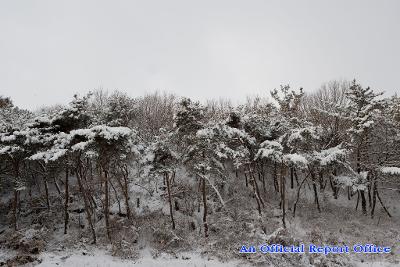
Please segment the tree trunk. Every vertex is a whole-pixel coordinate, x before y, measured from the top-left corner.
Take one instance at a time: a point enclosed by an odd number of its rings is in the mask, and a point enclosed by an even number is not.
[[[285,186],[285,177],[284,173],[283,166],[281,166],[280,179],[280,183],[281,187],[280,189],[281,195],[281,199],[282,215],[282,219],[283,227],[286,228],[286,223],[285,219],[286,211],[286,205]]]
[[[115,197],[117,201],[118,207],[118,213],[121,214],[122,214],[121,205],[121,201],[120,201],[118,193],[111,180],[109,180],[109,184],[113,190],[114,192]]]
[[[318,212],[321,212],[321,209],[320,208],[318,196],[316,184],[317,183],[313,182],[313,187],[315,202],[317,205]]]
[[[50,210],[50,207],[49,192],[47,179],[47,175],[46,175],[43,177],[45,190],[45,194],[47,209]]]
[[[264,169],[262,172],[262,178],[263,190],[265,196],[266,191],[266,187],[265,176]]]
[[[127,176],[124,176],[124,191],[123,189],[124,194],[126,210],[127,214],[127,218],[130,220],[132,216],[129,202],[129,187],[128,180]]]
[[[316,183],[316,179],[315,175],[314,170],[311,170],[312,185],[314,193],[314,197],[315,203],[317,206],[318,212],[322,212],[321,211],[319,203],[317,188]]]
[[[371,214],[371,218],[374,218],[374,213],[376,205],[377,188],[377,184],[375,174],[373,178],[372,189],[372,201]]]
[[[36,185],[38,194],[41,195],[41,189],[40,184],[33,173],[31,175],[32,182],[33,180],[35,184]]]
[[[348,200],[351,200],[351,194],[350,189],[351,191],[350,186],[347,186],[347,196]]]
[[[358,190],[360,191],[361,201],[362,209],[362,213],[365,215],[367,215],[366,205],[365,190]]]
[[[53,180],[57,191],[60,196],[61,194],[61,190],[57,182],[56,177],[53,177]]]
[[[126,212],[128,220],[131,220],[132,216],[131,210],[129,202],[129,187],[128,176],[129,174],[126,166],[119,167],[123,173],[122,178],[123,176],[123,182],[122,182],[120,177],[118,176],[117,175],[117,179],[119,186],[120,186],[124,196],[124,200],[125,204]]]
[[[362,213],[365,215],[367,215],[366,206],[366,201],[365,194],[364,190],[358,190],[359,193],[359,197],[361,197]],[[360,147],[358,147],[357,152],[357,173],[360,174],[361,172],[361,154]],[[357,204],[358,206],[358,202],[357,200]]]
[[[277,175],[277,163],[274,163],[274,170],[273,175],[274,183],[274,187],[276,192],[279,192],[279,187]]]
[[[296,185],[299,186],[299,181],[296,169],[294,167],[294,176],[296,181]]]
[[[64,212],[64,234],[67,234],[67,231],[69,219],[68,207],[69,199],[69,178],[68,167],[66,167],[65,172],[65,195]]]
[[[84,201],[86,214],[92,234],[93,240],[93,244],[96,244],[96,235],[92,219],[91,211],[90,210],[90,206],[88,198],[89,198],[88,194],[83,186],[82,179],[82,170],[81,163],[78,163],[77,179],[81,194]]]
[[[320,191],[324,190],[324,183],[323,174],[321,170],[319,173],[319,177]]]
[[[265,207],[263,199],[261,197],[257,181],[256,180],[250,166],[249,167],[249,173],[250,177],[254,183],[253,186],[254,184],[256,194],[263,208],[264,207]]]
[[[19,198],[18,189],[19,188],[14,188],[14,192],[13,207],[13,220],[14,230],[17,231],[18,229],[18,206]],[[14,173],[15,183],[16,181],[15,187],[19,184],[17,182],[19,178],[19,163],[17,162],[15,162],[13,168],[14,166]]]
[[[300,195],[301,188],[306,180],[308,176],[308,175],[304,177],[304,178],[298,187],[297,195],[295,205],[294,203],[293,213],[293,217],[295,217],[296,210]]]
[[[329,177],[330,184],[333,192],[334,199],[338,199],[338,196],[339,188],[337,184],[337,181],[335,180],[332,181],[332,179],[333,178]],[[333,174],[336,178],[336,170],[335,171],[334,169]]]
[[[206,182],[204,178],[202,180],[202,186],[203,204],[204,211],[203,215],[203,219],[204,231],[205,237],[208,237],[208,232],[207,215],[207,206],[206,189]]]
[[[17,213],[18,201],[18,192],[15,188],[14,190],[14,194],[13,205],[13,220],[14,230],[17,231],[18,229],[18,217]]]
[[[392,216],[387,209],[383,203],[382,199],[381,199],[378,191],[377,189],[376,193],[378,200],[379,200],[382,207],[389,217],[393,217]]]
[[[174,186],[175,182],[176,173],[174,169],[172,172],[171,185],[172,186]]]
[[[174,231],[175,227],[175,223],[173,215],[173,209],[171,191],[170,181],[170,177],[169,177],[168,173],[165,173],[165,178],[167,186],[168,198],[169,202],[170,214],[172,224],[172,228]]]
[[[294,187],[294,169],[292,166],[290,169],[290,174],[291,188],[292,190]]]
[[[257,186],[256,180],[252,174],[251,168],[249,163],[248,168],[249,178],[252,186],[253,188],[253,192],[256,200],[258,212],[260,216],[262,215],[261,208],[261,203],[264,207],[264,205],[261,199],[258,191]]]
[[[197,198],[197,212],[200,213],[201,209],[201,190],[203,182],[202,180],[204,179],[200,178],[198,179],[199,183],[198,185],[196,194]]]
[[[257,205],[258,212],[260,216],[262,215],[260,201],[261,203],[261,201],[256,191],[255,182],[253,178],[251,181],[251,182],[253,186],[253,190],[255,197]]]
[[[360,193],[358,189],[357,192],[357,201],[355,210],[357,211],[359,203]]]
[[[109,185],[108,174],[107,170],[103,169],[104,173],[104,190],[105,194],[104,205],[104,210],[105,220],[107,235],[108,238],[111,242],[111,234],[109,220]]]
[[[368,175],[368,184],[367,188],[368,200],[369,208],[373,207],[372,206],[371,190],[372,188],[371,175]]]

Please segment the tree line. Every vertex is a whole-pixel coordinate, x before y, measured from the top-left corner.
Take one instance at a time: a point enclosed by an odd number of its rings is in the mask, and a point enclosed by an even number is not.
[[[285,227],[289,208],[292,216],[296,215],[301,194],[307,189],[312,195],[316,211],[322,212],[320,194],[331,190],[332,200],[343,196],[350,201],[356,198],[355,207],[364,215],[374,216],[377,204],[391,217],[383,196],[387,190],[400,191],[400,97],[386,97],[368,87],[364,87],[355,81],[333,81],[325,84],[315,92],[306,94],[302,89],[295,90],[285,85],[270,92],[271,98],[248,98],[242,105],[233,105],[227,100],[209,101],[204,104],[189,99],[158,93],[134,98],[120,92],[109,94],[101,90],[80,97],[75,96],[68,106],[45,107],[34,112],[15,107],[10,98],[0,97],[0,194],[11,196],[10,226],[18,230],[22,203],[29,203],[34,196],[41,198],[44,208],[50,210],[57,200],[62,202],[65,235],[69,229],[71,195],[79,195],[93,243],[97,241],[96,224],[103,221],[108,240],[113,238],[111,203],[118,203],[120,216],[132,223],[136,218],[134,194],[131,189],[134,184],[149,188],[148,177],[161,182],[162,195],[169,207],[169,214],[172,230],[179,226],[174,215],[186,212],[178,206],[187,191],[202,216],[201,230],[206,238],[210,234],[208,219],[217,210],[230,209],[229,201],[235,198],[238,189],[248,194],[260,219],[271,201],[267,192],[273,192],[279,198],[282,226]]]

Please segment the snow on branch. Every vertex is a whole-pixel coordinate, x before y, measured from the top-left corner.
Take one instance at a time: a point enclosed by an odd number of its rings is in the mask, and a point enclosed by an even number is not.
[[[282,145],[278,142],[274,141],[268,141],[268,140],[261,143],[260,147],[261,147],[258,151],[256,155],[256,158],[264,158],[269,159],[274,161],[278,161],[282,159],[283,153],[282,154],[283,149]]]
[[[398,167],[381,167],[380,170],[382,173],[392,175],[400,175],[400,168]]]
[[[321,166],[325,166],[340,162],[343,162],[345,159],[347,154],[347,150],[343,148],[342,149],[340,144],[338,146],[323,150],[319,152],[314,152],[314,156],[316,160],[320,163]]]
[[[304,167],[308,164],[308,160],[303,156],[299,154],[287,154],[283,156],[283,160],[289,165],[292,166]]]

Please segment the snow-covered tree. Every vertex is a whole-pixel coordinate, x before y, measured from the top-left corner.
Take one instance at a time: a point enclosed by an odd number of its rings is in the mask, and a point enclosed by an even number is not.
[[[8,129],[0,133],[0,157],[2,160],[2,162],[7,165],[3,171],[8,174],[12,177],[12,185],[14,197],[13,204],[13,221],[14,229],[17,230],[18,228],[18,217],[17,210],[19,203],[19,192],[25,189],[26,181],[21,175],[21,170],[23,167],[23,163],[25,159],[29,156],[31,152],[26,146],[26,133],[23,131],[13,127],[8,127]]]
[[[381,93],[375,93],[370,87],[364,88],[354,80],[351,85],[347,94],[350,101],[347,108],[348,116],[351,120],[351,126],[348,132],[351,138],[350,146],[353,150],[355,159],[357,173],[360,173],[364,171],[369,171],[368,160],[368,152],[363,153],[363,150],[367,152],[370,145],[369,142],[370,133],[375,124],[373,117],[381,108],[382,102],[377,98],[383,94]],[[360,187],[358,194],[361,199],[362,211],[366,216],[367,210],[367,205],[365,195],[365,189],[368,185],[368,179],[359,182],[365,187]],[[367,174],[365,178],[369,177]]]
[[[163,129],[160,129],[160,134],[156,137],[155,141],[150,144],[147,148],[145,152],[144,159],[144,163],[149,166],[149,170],[151,174],[157,175],[162,175],[165,186],[166,184],[168,199],[170,215],[171,219],[172,229],[176,229],[173,211],[173,184],[177,166],[179,161],[179,157],[177,152],[173,150],[174,145],[173,140],[174,134]]]
[[[225,164],[228,160],[234,163],[236,169],[242,164],[244,159],[249,157],[249,153],[247,149],[247,145],[254,144],[255,140],[242,130],[231,127],[223,123],[211,123],[202,129],[198,130],[186,156],[185,162],[189,169],[198,177],[202,183],[202,188],[204,213],[203,220],[205,236],[208,236],[207,211],[207,198],[206,185],[208,184],[216,193],[222,206],[226,205],[216,185],[220,183],[222,184],[226,183],[226,166]],[[256,196],[260,197],[257,191]]]
[[[104,185],[104,198],[103,202],[105,221],[108,238],[111,240],[111,229],[109,219],[109,196],[110,170],[114,163],[127,158],[130,153],[135,153],[135,144],[134,146],[136,132],[126,127],[113,127],[100,125],[89,128],[70,131],[69,140],[75,143],[69,148],[73,151],[81,151],[95,160],[98,168],[101,181]],[[125,208],[129,209],[129,205]]]
[[[276,102],[278,103],[280,111],[281,112],[286,116],[296,116],[298,111],[300,110],[300,107],[301,101],[304,95],[303,88],[300,88],[298,93],[294,90],[291,90],[289,85],[281,85],[280,90],[275,89],[271,91],[271,95]]]

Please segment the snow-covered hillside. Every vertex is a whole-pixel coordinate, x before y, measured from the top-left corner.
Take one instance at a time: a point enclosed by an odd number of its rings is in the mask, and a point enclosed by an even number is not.
[[[318,92],[311,96],[285,86],[271,92],[274,103],[258,99],[243,105],[203,105],[188,98],[178,100],[173,97],[157,95],[134,98],[118,93],[75,96],[69,105],[32,112],[19,109],[9,102],[0,109],[0,265],[77,266],[209,266],[329,266],[398,265],[400,232],[400,122],[398,97],[382,98],[380,94],[353,81],[338,92],[336,87],[324,92],[324,100]],[[386,252],[368,253],[287,253],[240,253],[242,246],[259,247],[262,243],[289,247],[312,244],[332,247],[362,245],[389,248]]]

